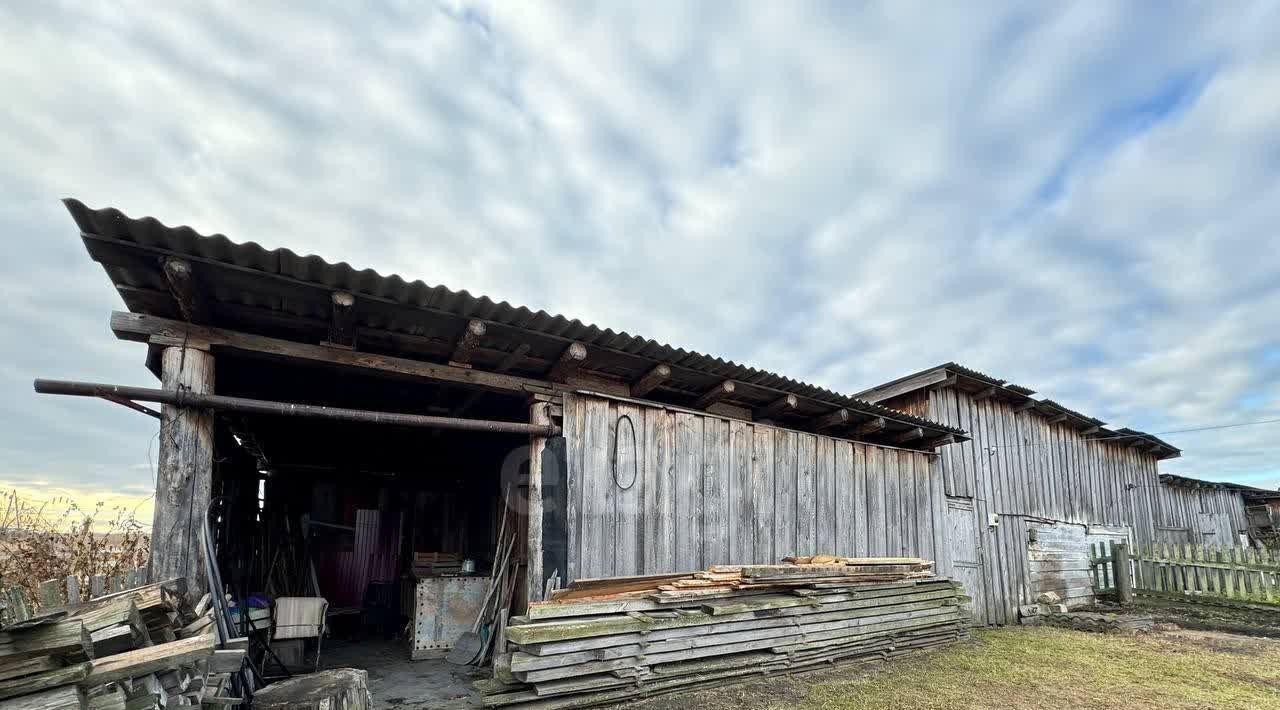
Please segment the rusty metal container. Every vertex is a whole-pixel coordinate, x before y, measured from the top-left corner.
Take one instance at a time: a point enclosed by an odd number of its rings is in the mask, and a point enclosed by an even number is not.
[[[415,660],[443,657],[464,632],[471,631],[487,590],[488,577],[425,577],[416,580],[413,601],[413,610],[410,639],[411,658]]]

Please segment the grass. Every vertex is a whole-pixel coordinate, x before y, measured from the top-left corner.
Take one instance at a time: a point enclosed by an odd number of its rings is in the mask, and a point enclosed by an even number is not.
[[[1153,710],[1221,709],[1226,710],[1280,710],[1280,641],[1200,631],[1165,631],[1142,636],[1104,635],[1050,628],[1012,628],[974,630],[975,641],[871,666],[849,666],[651,699],[631,706],[639,710]]]
[[[975,632],[977,642],[895,662],[850,679],[828,680],[811,677],[800,701],[770,704],[775,710],[882,710],[889,707],[904,710],[1016,710],[1036,708],[1108,709],[1280,708],[1280,643],[1198,632],[1159,633],[1147,636],[1101,635],[1049,628],[1009,628]]]

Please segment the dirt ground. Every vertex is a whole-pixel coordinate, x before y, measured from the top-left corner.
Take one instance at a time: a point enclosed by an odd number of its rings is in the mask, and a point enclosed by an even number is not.
[[[833,669],[648,700],[628,706],[628,710],[944,710],[1150,710],[1187,710],[1196,709],[1251,710],[1280,709],[1280,640],[1162,626],[1161,630],[1139,636],[1095,634],[1052,628],[1018,627],[975,631],[973,641],[884,664]]]

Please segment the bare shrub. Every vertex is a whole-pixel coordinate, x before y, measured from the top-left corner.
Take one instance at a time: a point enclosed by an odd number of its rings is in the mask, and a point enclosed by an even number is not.
[[[30,599],[37,600],[37,588],[41,582],[55,578],[65,595],[64,578],[73,575],[79,579],[81,589],[88,592],[92,576],[122,576],[130,570],[146,565],[150,538],[143,523],[135,518],[132,511],[119,507],[108,510],[102,501],[88,511],[71,500],[64,504],[34,503],[25,500],[15,491],[0,495],[0,590],[18,586],[25,588]]]

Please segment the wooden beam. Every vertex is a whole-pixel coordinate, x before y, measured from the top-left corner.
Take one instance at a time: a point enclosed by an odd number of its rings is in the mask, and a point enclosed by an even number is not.
[[[1013,412],[1023,412],[1034,408],[1038,403],[1036,400],[1028,398],[1027,400],[1018,404],[1013,407]]]
[[[1099,432],[1102,429],[1098,426],[1092,426],[1079,432],[1080,436],[1090,436]]]
[[[484,322],[472,318],[466,325],[457,340],[453,351],[449,359],[450,364],[461,365],[468,363],[474,350],[486,332],[487,328]]]
[[[845,426],[851,421],[852,415],[848,409],[840,408],[814,419],[815,428],[819,431]]]
[[[194,275],[189,261],[174,257],[164,259],[162,269],[171,294],[177,303],[179,311],[183,319],[189,322],[197,322],[197,312],[201,307],[196,291]]]
[[[921,448],[933,448],[954,443],[955,439],[953,434],[948,434],[927,440],[921,443]]]
[[[975,393],[972,396],[973,401],[981,401],[994,396],[999,389],[993,386],[992,386]]]
[[[875,403],[931,385],[942,383],[950,379],[945,369],[939,368],[896,382],[869,389],[857,394],[855,398],[865,401]]]
[[[1129,445],[1130,448],[1134,448],[1143,446],[1147,444],[1147,440],[1141,437],[1135,437]]]
[[[547,374],[547,379],[553,382],[563,383],[580,368],[587,356],[587,349],[584,344],[575,341],[569,344]]]
[[[658,364],[639,379],[630,385],[630,396],[635,397],[642,397],[650,392],[671,377],[671,369],[669,365],[663,364]]]
[[[214,439],[214,419],[212,411],[163,405],[161,411],[159,446],[152,530],[166,532],[152,537],[148,567],[148,578],[154,580],[186,578],[188,595],[197,600],[209,587],[204,565],[205,547],[200,535],[200,526],[190,521],[202,521],[211,501]],[[162,381],[164,390],[182,390],[197,394],[214,394],[214,359],[209,352],[180,346],[165,347],[162,354]]]
[[[786,414],[792,413],[798,408],[798,398],[792,394],[785,394],[761,409],[756,416],[757,419],[771,419]]]
[[[1165,448],[1160,444],[1154,444],[1147,450],[1152,453],[1158,453],[1160,452]]]
[[[111,329],[120,339],[148,342],[155,338],[170,342],[181,342],[186,335],[215,347],[227,348],[247,352],[319,362],[332,365],[351,367],[480,387],[492,390],[522,392],[548,392],[565,389],[540,380],[512,375],[456,367],[410,359],[351,351],[190,324],[143,314],[115,311],[111,318]]]
[[[940,381],[933,383],[926,388],[930,391],[937,390],[955,386],[958,381],[958,376],[953,374]]]
[[[1046,419],[1046,423],[1050,424],[1061,423],[1066,421],[1069,417],[1069,415],[1065,413],[1060,413],[1056,415]]]
[[[348,291],[334,291],[331,295],[331,317],[328,330],[328,342],[332,344],[352,348],[356,343],[355,308],[355,296]]]
[[[914,427],[904,432],[893,435],[892,441],[896,443],[903,443],[913,441],[917,439],[922,438],[924,433],[922,427]]]
[[[705,409],[712,404],[717,402],[734,393],[736,389],[736,384],[730,380],[725,380],[703,393],[694,403],[694,408],[699,409]]]
[[[864,422],[854,427],[851,433],[857,435],[866,435],[881,431],[886,428],[886,420],[882,417],[875,417]]]

